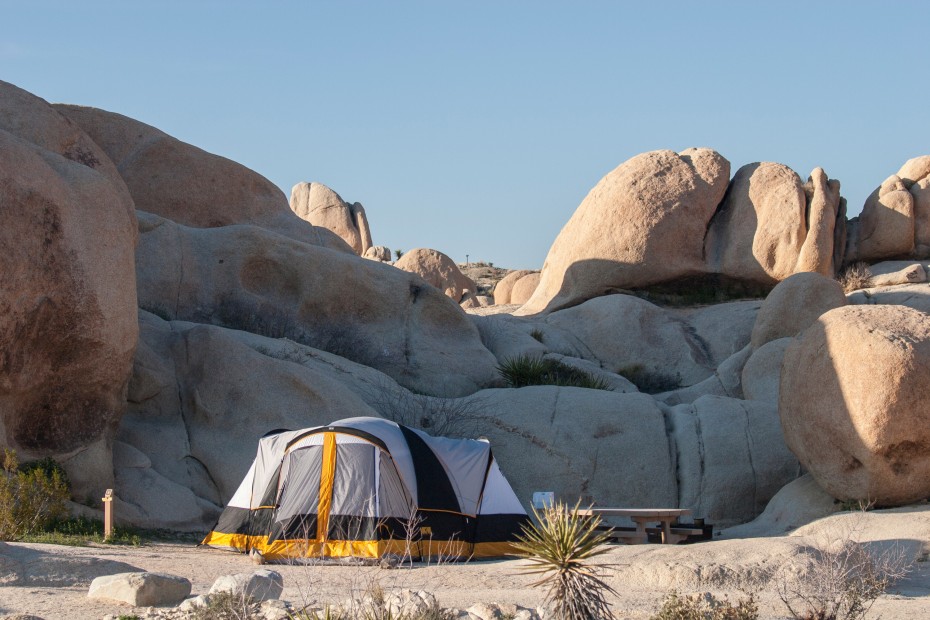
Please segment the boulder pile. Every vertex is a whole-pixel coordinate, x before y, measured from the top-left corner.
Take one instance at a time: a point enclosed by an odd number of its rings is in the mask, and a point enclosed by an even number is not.
[[[373,246],[364,210],[320,183],[298,183],[290,199],[260,174],[117,113],[71,105],[54,105],[0,81],[0,197],[3,210],[0,312],[0,447],[16,449],[22,462],[49,456],[63,463],[79,500],[116,487],[121,518],[135,525],[197,531],[211,526],[252,462],[257,439],[272,429],[314,426],[351,416],[381,416],[431,432],[487,437],[520,499],[528,503],[533,491],[552,490],[563,500],[630,506],[682,506],[719,524],[747,522],[804,469],[833,497],[897,505],[930,496],[930,439],[925,411],[930,360],[928,265],[910,259],[930,257],[930,157],[912,159],[873,193],[859,218],[848,221],[839,183],[817,167],[806,181],[781,163],[743,165],[730,179],[730,162],[709,148],[643,153],[618,166],[592,189],[554,241],[542,270],[509,273],[486,262],[464,267],[482,289],[445,254],[431,249],[410,250],[392,265],[388,247]],[[832,276],[849,261],[895,259],[873,267],[871,287],[847,294]],[[580,385],[552,385],[550,376],[509,384],[505,370],[533,365],[557,366]],[[493,287],[497,311],[485,295]]]

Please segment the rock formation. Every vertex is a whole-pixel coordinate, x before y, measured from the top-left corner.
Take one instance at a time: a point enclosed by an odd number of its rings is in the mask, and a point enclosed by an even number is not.
[[[234,224],[253,224],[304,242],[347,252],[352,251],[331,231],[309,225],[292,213],[281,190],[262,176],[237,163],[178,140],[153,127],[122,115],[94,108],[69,105],[55,105],[55,109],[87,133],[116,165],[119,173],[128,187],[137,209],[156,214],[182,224],[195,227],[216,227]]]
[[[510,298],[509,303],[514,304],[525,304],[531,298],[539,284],[541,277],[540,272],[531,272],[514,282],[510,292]]]
[[[847,263],[858,261],[874,262],[889,258],[930,258],[930,156],[925,155],[908,160],[897,173],[887,178],[867,199],[860,215],[850,221],[850,232],[845,257]]]
[[[793,337],[815,322],[818,317],[830,310],[847,305],[847,299],[840,284],[835,280],[813,273],[804,272],[790,276],[774,288],[760,307],[752,333],[751,341],[754,348],[758,348],[770,341],[786,337]]]
[[[915,225],[914,198],[898,175],[893,175],[887,179],[868,198],[854,227],[856,237],[847,249],[846,262],[852,262],[859,260],[874,262],[883,259],[911,255],[915,246]]]
[[[134,120],[92,108],[49,104],[0,82],[0,196],[7,225],[0,228],[0,282],[0,445],[19,449],[23,460],[50,454],[63,461],[81,498],[116,482],[120,516],[135,525],[198,530],[211,524],[246,472],[259,437],[270,430],[323,424],[345,416],[378,415],[440,434],[485,435],[522,501],[538,490],[554,490],[561,499],[631,506],[683,506],[718,524],[750,520],[804,466],[833,496],[895,505],[930,496],[930,421],[924,413],[930,358],[930,320],[920,311],[875,304],[898,303],[930,312],[926,265],[912,261],[875,266],[877,287],[846,296],[830,277],[844,259],[930,255],[930,157],[911,159],[871,197],[864,214],[848,228],[838,183],[816,168],[806,183],[784,165],[766,163],[743,166],[729,182],[729,163],[714,150],[656,151],[632,158],[604,177],[583,201],[553,244],[542,272],[514,272],[496,284],[497,304],[525,303],[518,316],[496,313],[449,257],[433,250],[410,250],[392,267],[388,248],[372,247],[364,212],[321,184],[298,184],[288,201],[266,178]],[[497,366],[521,354],[558,362],[597,378],[605,389],[545,386],[506,389]],[[679,298],[706,303],[706,291],[688,290],[696,281],[707,287],[744,282],[772,292],[767,299],[664,308],[651,301]]]
[[[482,409],[493,413],[487,433],[518,497],[525,501],[536,491],[547,490],[568,501],[596,502],[605,505],[638,506],[675,505],[692,508],[696,514],[720,522],[733,523],[755,517],[778,490],[798,475],[798,463],[782,442],[775,405],[709,397],[690,405],[664,409],[646,395],[544,386],[510,390],[486,390],[466,399],[480,401]],[[624,467],[610,467],[618,455],[623,455]],[[604,467],[610,468],[610,477],[600,475]]]
[[[335,191],[320,183],[300,182],[292,188],[289,202],[291,210],[302,219],[315,226],[326,228],[339,236],[360,256],[366,256],[368,249],[372,247],[372,240],[364,207],[358,202],[348,205]],[[390,260],[390,252],[386,260]]]
[[[241,481],[254,458],[258,438],[276,428],[296,428],[324,424],[345,417],[379,414],[358,396],[400,389],[385,375],[331,355],[295,343],[207,325],[165,321],[149,313],[140,312],[141,337],[128,393],[129,409],[120,426],[115,448],[116,479],[123,504],[117,508],[123,517],[140,526],[200,530],[210,527]]]
[[[0,444],[18,450],[20,461],[51,455],[64,463],[76,493],[95,494],[112,483],[110,440],[125,409],[125,393],[137,339],[134,261],[136,226],[132,201],[114,166],[92,140],[42,100],[6,83],[0,83],[0,208],[3,224],[0,228],[0,406]]]
[[[530,270],[516,270],[510,272],[495,285],[493,292],[495,305],[521,304],[526,302],[528,298],[517,301],[513,299],[513,290],[516,284],[521,280],[534,274],[537,274],[535,281],[532,285],[533,289],[530,293],[530,296],[538,284],[538,273]]]
[[[703,241],[707,225],[724,195],[729,179],[730,163],[714,150],[701,148],[682,151],[654,151],[633,157],[605,176],[590,192],[561,231],[551,247],[542,270],[540,282],[533,296],[517,313],[524,315],[567,307],[614,290],[639,287],[704,273]]]
[[[930,380],[930,320],[925,313],[898,306],[848,306],[825,313],[787,348],[784,360],[779,399],[779,410],[786,443],[824,489],[838,499],[872,501],[881,506],[903,505],[930,496],[930,417],[926,405]]]
[[[469,295],[475,296],[477,290],[477,284],[462,273],[454,261],[446,255],[436,250],[421,248],[406,251],[394,264],[396,268],[418,275],[431,285],[459,304]]]
[[[730,184],[726,195],[707,231],[705,250],[709,271],[735,279],[774,284],[797,272],[810,271],[833,277],[834,269],[833,259],[837,217],[845,214],[840,205],[839,182],[828,179],[821,168],[814,169],[806,187],[794,171],[781,164],[766,162],[746,165],[739,169]]]
[[[382,262],[391,262],[391,250],[385,246],[373,246],[364,251],[363,257],[365,258]]]
[[[183,226],[139,211],[140,241],[137,255],[139,306],[175,319],[214,324],[275,337],[284,337],[322,349],[383,371],[410,388],[451,397],[469,393],[497,382],[494,357],[482,346],[478,334],[458,305],[415,275],[373,261],[292,240],[258,227],[244,226],[201,229]]]

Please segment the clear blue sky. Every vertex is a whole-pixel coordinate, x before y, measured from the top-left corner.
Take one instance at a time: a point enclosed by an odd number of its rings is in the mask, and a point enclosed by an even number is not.
[[[852,213],[858,212],[867,194],[911,156],[930,153],[930,37],[923,3],[795,2],[441,2],[61,2],[0,0],[0,77],[51,101],[97,106],[136,118],[186,141],[250,166],[288,192],[297,181],[319,181],[366,207],[375,243],[395,248],[434,247],[459,260],[485,260],[513,268],[540,268],[553,239],[591,187],[606,173],[636,153],[662,148],[713,147],[730,160],[733,170],[753,161],[778,161],[793,167],[804,179],[816,165],[841,182]]]

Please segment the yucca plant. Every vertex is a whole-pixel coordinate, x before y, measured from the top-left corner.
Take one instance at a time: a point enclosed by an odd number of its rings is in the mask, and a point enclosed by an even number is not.
[[[605,597],[617,592],[599,577],[605,565],[592,565],[591,559],[607,552],[608,533],[598,529],[601,523],[600,517],[578,515],[580,500],[572,510],[560,502],[540,510],[533,508],[533,515],[536,523],[524,525],[515,547],[526,556],[531,565],[521,570],[543,576],[531,585],[535,587],[548,586],[545,604],[556,620],[607,620],[615,618]]]

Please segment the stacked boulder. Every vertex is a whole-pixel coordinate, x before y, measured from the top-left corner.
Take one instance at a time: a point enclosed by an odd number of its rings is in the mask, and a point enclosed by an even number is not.
[[[320,183],[300,182],[292,188],[289,204],[292,210],[297,216],[315,226],[324,228],[333,232],[346,242],[358,256],[366,256],[372,245],[372,239],[364,207],[359,203],[348,204],[335,191]],[[390,256],[389,251],[387,261]]]
[[[682,288],[717,285],[728,282],[748,283],[764,290],[796,272],[814,272],[831,277],[842,262],[846,239],[845,201],[841,198],[839,181],[829,179],[821,167],[814,170],[806,183],[785,165],[764,162],[741,167],[730,182],[728,161],[711,149],[701,148],[680,152],[656,151],[635,156],[604,177],[586,197],[553,243],[544,265],[536,291],[516,314],[526,315],[557,310],[600,295],[680,282]]]
[[[890,258],[930,258],[930,156],[921,156],[907,161],[897,173],[887,178],[867,199],[860,216],[850,221],[850,234],[845,256],[846,263],[857,261],[873,262]]]
[[[495,305],[524,304],[532,297],[540,280],[540,272],[528,270],[517,270],[509,273],[496,284],[493,292]]]

